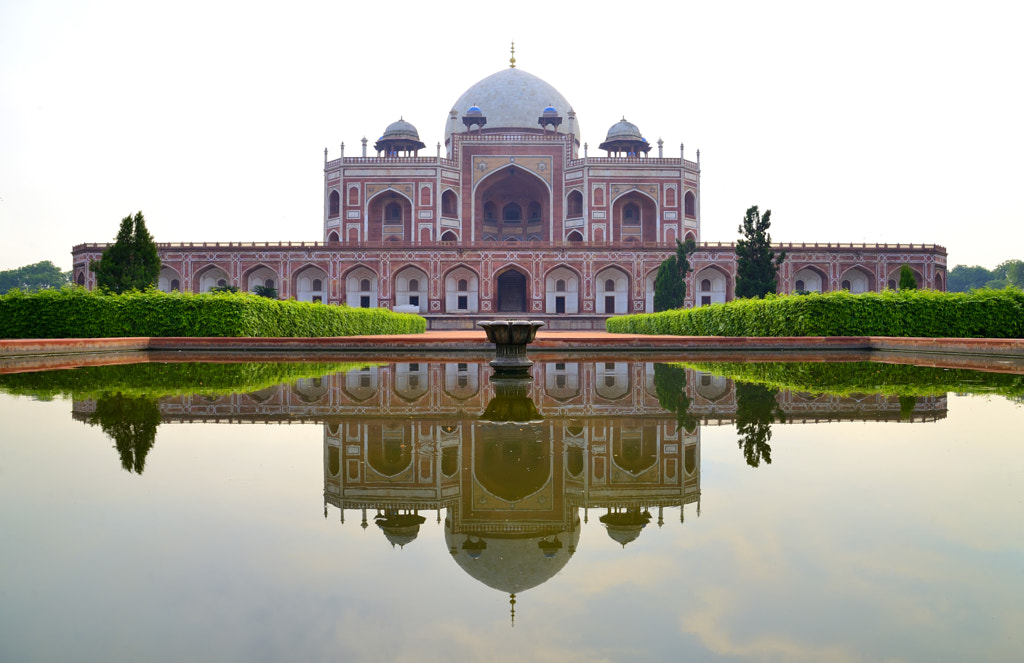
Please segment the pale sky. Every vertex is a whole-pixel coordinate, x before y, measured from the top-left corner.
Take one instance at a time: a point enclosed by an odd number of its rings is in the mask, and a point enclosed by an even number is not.
[[[433,156],[452,103],[474,82],[509,65],[509,41],[515,39],[517,65],[556,87],[573,105],[593,157],[608,128],[624,115],[652,143],[664,139],[666,156],[676,157],[683,142],[689,159],[702,150],[702,239],[732,241],[748,205],[771,209],[774,241],[935,243],[948,248],[949,264],[993,266],[1009,258],[1024,258],[1024,207],[1018,197],[1024,174],[1024,2],[1000,2],[600,2],[543,4],[395,2],[255,2],[5,1],[0,14],[0,271],[47,259],[68,270],[76,243],[112,241],[122,216],[141,210],[156,241],[322,241],[323,151],[358,156],[363,135],[372,142],[399,116],[413,123]]]

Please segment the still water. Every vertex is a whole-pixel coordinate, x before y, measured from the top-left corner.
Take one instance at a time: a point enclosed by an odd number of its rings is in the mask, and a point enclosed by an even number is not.
[[[868,363],[664,365],[625,360],[538,363],[527,383],[495,383],[486,363],[430,362],[391,364],[148,364],[0,375],[0,660],[7,661],[679,661],[1018,661],[1024,648],[1024,405],[1024,377]]]

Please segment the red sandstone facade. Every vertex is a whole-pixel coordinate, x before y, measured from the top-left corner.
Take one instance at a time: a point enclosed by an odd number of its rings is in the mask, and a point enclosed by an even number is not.
[[[524,316],[545,320],[549,329],[602,328],[607,316],[653,311],[653,283],[659,264],[673,253],[676,238],[698,241],[687,286],[687,307],[732,300],[737,266],[732,243],[701,242],[700,160],[664,157],[660,139],[656,158],[637,127],[623,120],[612,127],[600,147],[607,156],[592,157],[580,142],[576,114],[554,87],[514,67],[487,78],[467,90],[446,119],[444,156],[422,157],[418,131],[404,119],[391,124],[374,146],[378,155],[369,157],[365,138],[361,156],[328,160],[325,150],[323,243],[160,244],[160,289],[204,292],[218,285],[234,285],[249,292],[257,285],[273,285],[284,298],[419,312],[434,329],[472,327],[479,316]],[[946,289],[946,249],[932,245],[791,244],[779,275],[779,291],[875,291],[896,285],[901,264],[911,265],[920,287]],[[85,244],[74,247],[74,278],[80,285],[95,286],[88,261],[99,258],[105,244]]]

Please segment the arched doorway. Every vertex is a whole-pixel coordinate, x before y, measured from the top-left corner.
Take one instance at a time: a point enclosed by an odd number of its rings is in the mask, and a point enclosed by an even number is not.
[[[522,273],[515,270],[508,270],[497,277],[497,312],[527,312],[526,276]]]

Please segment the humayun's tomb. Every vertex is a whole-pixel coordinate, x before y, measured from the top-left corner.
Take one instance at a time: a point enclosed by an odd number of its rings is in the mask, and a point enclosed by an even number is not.
[[[729,301],[734,297],[736,262],[733,243],[705,241],[701,230],[700,158],[665,157],[663,140],[652,146],[637,127],[624,119],[612,126],[598,148],[605,156],[589,156],[574,108],[554,87],[512,65],[476,83],[458,98],[445,120],[443,145],[438,141],[436,156],[419,156],[425,148],[416,128],[402,118],[390,124],[369,151],[364,137],[360,154],[330,159],[325,149],[323,242],[213,243],[161,243],[159,289],[203,292],[219,285],[233,285],[250,292],[258,285],[274,286],[283,298],[420,312],[432,328],[471,328],[480,315],[525,316],[546,321],[549,329],[602,328],[609,315],[653,311],[653,283],[659,264],[674,253],[675,240],[690,238],[698,243],[687,282],[687,307]],[[911,265],[920,288],[946,289],[946,250],[937,245],[795,243],[778,245],[788,253],[779,273],[779,291],[874,291],[896,286],[901,264]],[[88,263],[101,257],[105,244],[86,243],[73,247],[75,283],[89,287],[96,285]],[[737,205],[736,214],[718,232],[732,234],[746,205]]]

